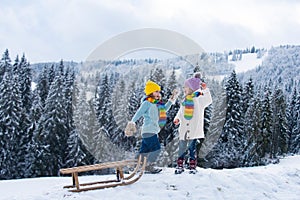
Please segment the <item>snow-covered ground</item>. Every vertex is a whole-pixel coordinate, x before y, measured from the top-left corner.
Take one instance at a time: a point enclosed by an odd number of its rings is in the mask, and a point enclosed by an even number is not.
[[[300,155],[281,159],[280,164],[258,167],[218,170],[198,168],[198,172],[196,175],[185,173],[178,175],[174,175],[174,169],[168,168],[164,168],[162,173],[154,175],[148,174],[144,174],[140,180],[132,185],[113,188],[76,193],[69,192],[62,186],[71,184],[71,177],[34,178],[30,179],[0,181],[0,200],[48,200],[71,199],[89,200],[108,199],[119,199],[142,200],[147,199],[151,200],[156,199],[170,199],[174,200],[179,199],[186,199],[217,200],[221,199],[240,200],[257,199],[261,200],[265,199],[300,200]],[[87,176],[79,178],[80,182],[84,182],[88,180],[96,181],[111,178],[112,175],[106,176]]]
[[[268,53],[266,52],[261,58],[257,58],[257,54],[255,53],[250,53],[242,54],[242,59],[240,60],[234,61],[230,60],[232,59],[232,55],[229,55],[228,58],[228,64],[231,64],[235,66],[234,69],[236,73],[241,73],[246,72],[250,70],[254,69],[261,65],[262,65],[263,60],[267,57]],[[212,79],[219,81],[221,81],[223,80],[225,76],[223,75],[218,75],[216,76],[207,76],[207,78]]]
[[[240,60],[235,61],[231,61],[231,58],[232,56],[229,57],[229,64],[234,64],[236,66],[235,69],[236,73],[246,72],[247,71],[255,68],[262,64],[263,59],[267,56],[267,53],[262,57],[258,59],[256,53],[247,53],[242,55],[242,59]]]

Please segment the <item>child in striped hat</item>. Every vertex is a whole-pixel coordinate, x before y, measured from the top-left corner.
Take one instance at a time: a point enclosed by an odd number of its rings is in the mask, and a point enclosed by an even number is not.
[[[130,122],[128,123],[124,133],[128,136],[132,136],[135,131],[136,133],[136,127],[135,122],[142,117],[144,118],[143,124],[141,132],[142,137],[142,141],[139,153],[147,157],[148,164],[145,170],[151,173],[157,173],[162,170],[154,168],[154,164],[160,152],[160,143],[158,138],[158,134],[161,128],[165,125],[167,116],[166,117],[166,112],[170,109],[171,105],[175,103],[177,96],[177,91],[173,91],[172,95],[165,105],[161,100],[161,95],[160,93],[161,89],[159,85],[152,81],[147,81],[144,92],[146,96],[142,100],[141,104]]]
[[[194,77],[185,80],[184,87],[184,91],[185,97],[183,101],[177,114],[174,119],[174,124],[176,125],[180,124],[179,129],[179,148],[177,164],[177,168],[175,172],[181,173],[183,170],[183,165],[186,154],[187,148],[189,151],[189,167],[192,171],[196,169],[196,145],[197,139],[204,138],[204,109],[213,102],[212,100],[210,92],[205,83],[201,81],[201,75],[195,73]]]

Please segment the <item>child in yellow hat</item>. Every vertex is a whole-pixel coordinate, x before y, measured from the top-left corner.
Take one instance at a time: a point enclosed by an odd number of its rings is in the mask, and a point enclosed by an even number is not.
[[[161,128],[165,125],[167,117],[166,112],[170,109],[171,105],[175,103],[177,96],[177,91],[174,89],[173,93],[165,105],[161,100],[161,93],[160,95],[161,88],[158,84],[150,80],[146,82],[144,91],[146,96],[142,99],[142,103],[131,120],[127,125],[124,133],[128,136],[132,136],[135,131],[136,133],[136,127],[135,122],[142,117],[144,118],[141,133],[142,137],[142,141],[139,153],[140,154],[147,157],[148,164],[146,168],[146,172],[153,173],[159,173],[162,169],[157,169],[153,166],[160,152],[160,143],[158,138],[158,134]]]

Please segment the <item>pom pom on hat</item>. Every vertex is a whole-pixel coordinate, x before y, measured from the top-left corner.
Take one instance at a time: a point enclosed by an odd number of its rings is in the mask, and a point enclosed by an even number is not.
[[[195,72],[193,76],[193,77],[201,79],[202,77],[202,76],[201,72]]]
[[[198,78],[197,78],[194,77],[190,78],[186,80],[185,81],[184,86],[187,87],[188,87],[194,91],[198,90],[200,87],[201,80]]]
[[[147,96],[154,92],[159,91],[161,90],[160,86],[154,82],[149,80],[148,82],[147,80],[144,91]]]

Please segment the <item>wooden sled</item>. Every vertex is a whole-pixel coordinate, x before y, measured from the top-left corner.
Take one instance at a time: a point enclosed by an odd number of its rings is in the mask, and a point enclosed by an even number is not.
[[[103,163],[99,164],[83,166],[61,169],[60,172],[62,174],[72,174],[73,185],[64,186],[64,188],[76,188],[68,191],[74,192],[78,192],[92,190],[108,188],[112,187],[123,186],[135,183],[137,181],[141,178],[145,170],[147,159],[146,161],[146,157],[139,156],[139,158],[137,159]],[[116,168],[116,179],[85,183],[79,183],[78,173],[91,171],[105,169],[109,168]],[[130,166],[135,166],[134,170],[130,174],[125,177],[124,175],[123,168]]]

